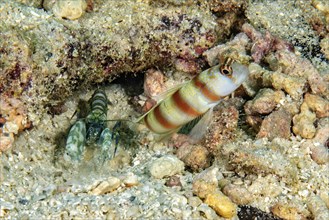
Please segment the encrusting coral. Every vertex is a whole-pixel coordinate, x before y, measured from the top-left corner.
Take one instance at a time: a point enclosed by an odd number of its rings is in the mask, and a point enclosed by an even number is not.
[[[0,19],[2,17],[0,49],[5,56],[2,60],[1,84],[0,85],[1,97],[13,96],[25,102],[31,120],[37,125],[40,116],[34,114],[38,112],[43,113],[43,106],[65,100],[75,90],[96,82],[111,81],[119,74],[125,72],[139,72],[157,64],[172,64],[176,58],[183,59],[196,59],[216,41],[217,37],[215,32],[216,26],[211,14],[202,7],[193,6],[177,8],[173,6],[163,10],[143,2],[129,1],[108,1],[107,3],[94,5],[95,10],[80,17],[78,22],[56,19],[44,11],[36,8],[27,8],[19,4],[4,2],[0,3]]]

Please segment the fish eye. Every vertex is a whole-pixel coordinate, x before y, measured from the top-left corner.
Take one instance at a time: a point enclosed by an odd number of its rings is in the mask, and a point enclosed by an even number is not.
[[[220,70],[221,74],[222,74],[226,76],[231,76],[233,71],[231,66],[228,66],[225,65],[221,66]]]

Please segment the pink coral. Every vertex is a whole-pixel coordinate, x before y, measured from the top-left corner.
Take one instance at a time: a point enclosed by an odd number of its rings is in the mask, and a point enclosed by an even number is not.
[[[286,50],[293,51],[294,49],[292,45],[287,42],[286,42],[279,38],[272,36],[267,30],[264,35],[258,31],[251,25],[247,23],[245,23],[242,27],[243,32],[252,40],[253,44],[251,49],[252,57],[256,63],[259,63],[263,58],[265,56],[270,52],[278,50]]]

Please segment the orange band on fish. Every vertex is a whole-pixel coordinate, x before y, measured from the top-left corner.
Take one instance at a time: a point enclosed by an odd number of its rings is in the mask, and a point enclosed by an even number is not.
[[[188,115],[195,117],[196,117],[202,114],[202,113],[199,112],[187,103],[181,95],[179,91],[179,90],[175,92],[172,97],[174,102],[176,105],[180,110]]]
[[[210,100],[214,102],[219,101],[222,97],[215,94],[213,92],[208,89],[207,85],[198,79],[198,77],[195,77],[193,80],[195,86],[200,89],[200,90],[205,97]]]
[[[169,122],[163,115],[161,112],[160,107],[161,106],[157,106],[154,110],[154,114],[156,119],[164,128],[168,129],[172,129],[177,127],[178,126],[174,124]]]

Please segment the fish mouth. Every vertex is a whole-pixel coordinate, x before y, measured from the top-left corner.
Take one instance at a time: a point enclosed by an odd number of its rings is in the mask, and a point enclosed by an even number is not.
[[[247,66],[239,63],[237,63],[236,62],[232,64],[233,74],[232,81],[233,79],[234,85],[235,83],[238,87],[239,86],[247,79],[249,75],[249,71]]]

